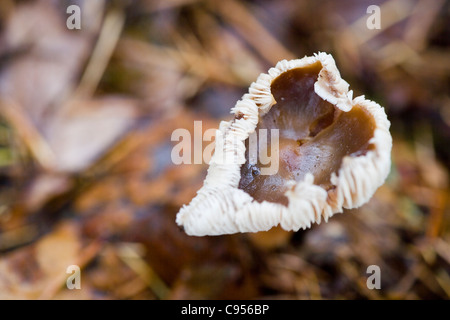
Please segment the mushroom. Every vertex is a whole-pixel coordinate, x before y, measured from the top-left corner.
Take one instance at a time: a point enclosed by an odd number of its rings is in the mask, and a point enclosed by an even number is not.
[[[283,60],[265,74],[261,74],[231,111],[235,115],[231,121],[221,123],[216,136],[216,148],[210,162],[204,184],[190,204],[181,208],[177,215],[176,221],[188,235],[200,236],[265,231],[279,224],[283,229],[296,231],[311,227],[311,223],[320,223],[323,218],[326,222],[333,214],[343,212],[343,208],[356,208],[367,202],[384,182],[390,170],[392,140],[389,130],[390,124],[382,106],[361,96],[353,98],[348,83],[342,79],[332,56],[325,53],[318,53],[313,56],[289,61]],[[265,146],[257,145],[257,155],[265,148],[278,155],[275,159],[277,170],[268,174],[260,173],[269,166],[252,153],[251,135],[257,134],[263,129],[273,133]]]

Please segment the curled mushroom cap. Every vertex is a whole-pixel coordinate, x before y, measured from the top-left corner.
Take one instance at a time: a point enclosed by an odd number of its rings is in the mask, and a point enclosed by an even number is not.
[[[283,229],[295,231],[308,228],[315,222],[327,221],[333,214],[361,206],[369,200],[379,186],[383,184],[389,172],[392,143],[387,116],[380,105],[361,96],[353,99],[348,83],[341,78],[332,56],[323,52],[313,56],[289,61],[282,60],[266,74],[262,73],[232,110],[235,118],[228,122],[222,122],[216,136],[216,146],[204,184],[190,204],[181,208],[177,215],[176,221],[188,234],[198,236],[265,231],[279,224]],[[265,144],[252,144],[252,135],[263,130],[268,134],[264,140]],[[271,163],[263,162],[258,155],[262,152],[276,156]]]

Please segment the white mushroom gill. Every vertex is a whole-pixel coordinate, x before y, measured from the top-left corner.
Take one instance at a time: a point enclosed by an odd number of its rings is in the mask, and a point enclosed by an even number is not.
[[[181,208],[175,221],[190,235],[200,236],[265,231],[277,225],[288,231],[309,228],[312,223],[320,223],[322,218],[326,221],[335,213],[342,212],[344,208],[353,208],[361,206],[371,198],[379,186],[383,184],[389,172],[392,140],[389,130],[390,125],[384,110],[380,105],[361,96],[353,99],[348,83],[342,79],[332,56],[325,53],[319,53],[311,57],[280,62],[266,74],[261,74],[231,111],[235,116],[233,120],[221,123],[219,131],[222,140],[216,146],[204,184],[190,204]],[[249,150],[249,136],[260,129],[276,129],[279,135],[277,142],[278,171],[265,175],[259,174],[266,166],[257,159],[252,159]],[[233,159],[233,161],[220,161],[223,159]],[[268,148],[272,147],[268,141]]]

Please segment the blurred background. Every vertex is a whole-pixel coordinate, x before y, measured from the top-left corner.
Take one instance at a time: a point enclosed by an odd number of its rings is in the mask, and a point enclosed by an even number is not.
[[[64,0],[19,1],[0,1],[0,299],[450,299],[450,217],[449,184],[450,154],[450,7],[448,1],[370,1],[168,0],[90,1]],[[261,72],[265,72],[279,60],[305,57],[321,50],[332,54],[342,75],[356,96],[363,94],[386,108],[393,136],[392,169],[387,181],[365,206],[333,216],[330,221],[296,233],[274,229],[268,232],[197,238],[188,236],[175,225],[175,215],[181,206],[188,203],[202,185],[208,165],[173,165],[171,133],[178,128],[193,130],[194,120],[202,120],[202,129],[218,128],[219,121],[231,119],[230,110]],[[66,285],[68,265],[81,267],[81,290],[69,290]],[[366,27],[368,5],[378,5],[381,12],[381,28],[371,30]],[[370,264],[381,268],[381,290],[369,290],[366,284]],[[81,8],[81,29],[68,30],[66,23],[73,12],[66,13],[70,4]]]

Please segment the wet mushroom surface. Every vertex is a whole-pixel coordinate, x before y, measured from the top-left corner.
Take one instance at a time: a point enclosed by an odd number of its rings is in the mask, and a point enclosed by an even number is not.
[[[309,66],[288,70],[273,80],[271,86],[271,92],[276,102],[266,114],[260,117],[256,131],[259,140],[262,133],[267,134],[267,143],[260,148],[257,143],[257,162],[252,164],[249,160],[249,139],[246,140],[246,163],[241,166],[241,178],[239,184],[239,188],[247,192],[258,202],[267,201],[288,205],[288,199],[284,194],[288,188],[288,181],[302,181],[307,173],[311,173],[314,177],[314,183],[328,191],[334,188],[330,181],[333,172],[337,173],[345,156],[357,157],[364,155],[374,147],[368,142],[373,137],[376,125],[372,117],[364,109],[357,105],[347,112],[342,111],[316,94],[313,84],[317,81],[322,65],[319,61]],[[278,170],[273,174],[261,174],[261,169],[274,164],[261,161],[261,154],[268,155],[272,161],[278,161]],[[277,148],[271,145],[271,129],[278,129],[278,157],[275,157]]]

